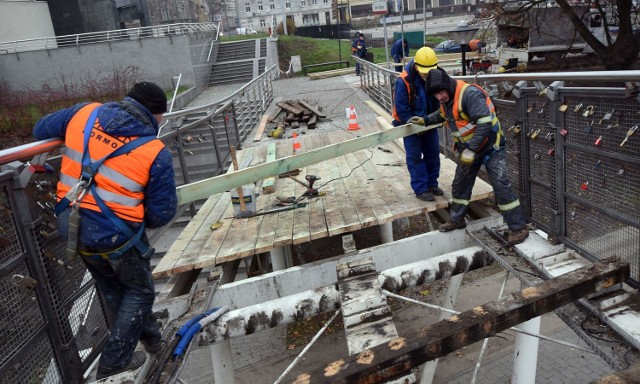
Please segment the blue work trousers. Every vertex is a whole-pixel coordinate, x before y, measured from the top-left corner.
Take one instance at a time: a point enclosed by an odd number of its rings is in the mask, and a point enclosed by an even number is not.
[[[478,172],[483,162],[479,158],[470,166],[458,165],[452,186],[452,196],[454,200],[450,211],[451,221],[463,222],[476,178]],[[493,153],[493,154],[485,164],[494,193],[496,201],[498,205],[506,205],[518,200],[518,197],[511,187],[508,177],[507,171],[506,152],[502,149]],[[504,220],[511,230],[520,230],[526,226],[526,219],[522,205],[519,205],[511,209],[501,210]],[[465,201],[465,204],[456,203],[455,200]]]
[[[105,260],[98,256],[81,256],[96,282],[97,287],[107,303],[107,310],[112,320],[109,339],[100,357],[100,366],[106,368],[120,368],[129,364],[138,341],[142,339],[152,345],[161,341],[161,335],[158,323],[152,315],[152,307],[155,297],[154,283],[151,272],[149,258],[143,258],[138,250],[134,247],[116,259]]]
[[[415,134],[407,136],[403,138],[406,155],[406,161],[410,177],[411,187],[417,196],[427,191],[431,187],[437,187],[440,170],[440,158],[438,133],[438,129],[433,129],[420,134]]]

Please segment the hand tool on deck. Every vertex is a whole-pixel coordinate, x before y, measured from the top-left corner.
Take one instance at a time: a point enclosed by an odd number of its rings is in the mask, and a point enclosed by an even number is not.
[[[317,188],[313,188],[313,183],[314,185],[315,181],[322,179],[321,178],[314,175],[305,175],[305,180],[309,183],[305,183],[299,180],[292,176],[288,176],[292,179],[307,188],[307,190],[302,196],[310,197],[314,197],[319,195]]]
[[[243,191],[241,186],[237,186],[237,192],[239,197],[240,209],[243,212],[247,211],[246,210],[246,206],[244,200],[244,196]],[[238,171],[238,165],[235,146],[231,146],[230,149],[230,154],[232,161],[234,171]]]

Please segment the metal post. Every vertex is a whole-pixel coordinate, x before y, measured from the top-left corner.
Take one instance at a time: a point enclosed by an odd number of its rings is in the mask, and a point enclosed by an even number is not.
[[[381,238],[381,243],[388,243],[393,242],[393,231],[392,222],[389,222],[379,225]]]
[[[271,261],[273,271],[283,270],[287,268],[284,247],[275,247],[270,251]]]
[[[557,242],[564,237],[566,229],[565,221],[566,215],[566,206],[564,197],[565,175],[565,137],[559,134],[560,130],[563,129],[564,121],[564,113],[558,109],[563,101],[563,96],[560,89],[564,86],[564,82],[560,81],[556,81],[550,85],[547,94],[551,99],[551,103],[550,110],[552,111],[551,122],[554,128],[555,146],[555,151],[554,162],[556,175],[555,176],[555,188],[557,209],[554,213],[555,218],[554,223],[554,237]]]
[[[511,384],[535,384],[539,339],[535,337],[518,333],[516,336],[513,361],[514,359]],[[519,329],[526,331],[530,333],[538,334],[540,330],[541,317],[537,317],[519,325]]]
[[[386,60],[387,66],[386,66],[389,70],[390,66],[389,54],[388,45],[388,39],[387,28],[386,19],[387,15],[382,15],[383,21],[384,41],[384,43]]]
[[[464,273],[450,277],[448,288],[442,303],[442,307],[448,309],[453,309],[457,300],[459,289],[464,277]],[[421,375],[420,384],[431,384],[433,380],[439,359],[435,359],[424,364],[421,368]],[[439,321],[452,317],[451,314],[444,311],[440,313]]]
[[[465,47],[466,44],[460,44],[461,49],[462,67],[462,76],[466,76],[466,66]]]

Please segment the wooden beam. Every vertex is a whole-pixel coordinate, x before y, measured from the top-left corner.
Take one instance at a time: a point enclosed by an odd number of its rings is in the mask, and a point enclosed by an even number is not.
[[[383,144],[402,137],[436,128],[440,125],[424,126],[408,124],[386,131],[378,132],[308,151],[298,155],[285,157],[269,163],[265,163],[228,174],[217,176],[181,186],[177,188],[178,200],[179,205],[206,198],[214,194],[230,190],[232,188],[261,180],[267,177],[276,175],[351,153],[367,148]]]
[[[262,140],[262,136],[270,118],[269,114],[264,114],[260,122],[256,133],[253,140],[254,142],[258,142]]]
[[[630,270],[628,263],[618,261],[606,263],[598,263],[511,294],[503,299],[482,305],[461,314],[420,329],[414,337],[406,338],[400,337],[387,343],[365,351],[355,356],[350,356],[335,360],[314,371],[302,373],[298,378],[303,377],[308,378],[307,383],[375,383],[384,382],[401,376],[411,369],[417,367],[425,362],[445,355],[523,322],[554,310],[593,292],[610,287],[629,278]]]
[[[298,103],[311,111],[318,117],[321,118],[326,118],[326,116],[324,113],[320,112],[318,108],[315,107],[303,100],[298,100]]]
[[[266,178],[262,181],[261,189],[263,194],[269,194],[275,192],[275,176],[270,177]],[[266,158],[266,163],[272,162],[276,160],[276,143],[268,143]]]
[[[286,102],[285,102],[276,103],[276,105],[282,109],[287,111],[290,112],[295,115],[299,115],[302,114],[303,111],[291,105]]]
[[[592,384],[635,384],[640,383],[640,363],[635,363],[635,364],[626,369],[603,377],[593,382]]]

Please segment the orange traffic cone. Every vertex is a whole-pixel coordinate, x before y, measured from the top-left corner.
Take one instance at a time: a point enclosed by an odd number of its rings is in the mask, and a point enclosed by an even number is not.
[[[357,122],[357,116],[354,105],[351,105],[349,109],[349,119],[348,130],[359,130],[360,128]]]
[[[294,155],[301,151],[301,145],[299,141],[298,140],[298,135],[295,131],[292,136],[293,136],[293,153]]]

